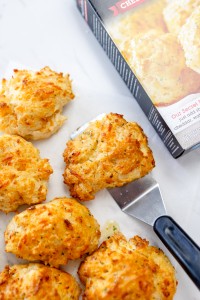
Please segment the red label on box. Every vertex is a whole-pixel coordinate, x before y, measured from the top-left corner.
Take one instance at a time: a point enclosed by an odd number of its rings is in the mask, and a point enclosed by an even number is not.
[[[114,15],[114,16],[118,16],[117,15],[125,12],[142,3],[147,0],[126,0],[128,1],[120,0],[122,1],[118,1],[115,5],[110,7],[109,9],[113,11]]]

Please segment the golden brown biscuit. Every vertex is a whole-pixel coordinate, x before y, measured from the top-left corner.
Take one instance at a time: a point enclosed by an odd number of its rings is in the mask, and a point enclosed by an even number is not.
[[[107,187],[112,187],[121,186],[145,175],[152,170],[155,164],[151,150],[148,146],[147,139],[140,126],[135,123],[126,121],[122,115],[110,113],[102,119],[91,123],[87,129],[73,140],[67,142],[67,146],[64,152],[64,160],[66,164],[66,168],[64,174],[64,181],[69,187],[71,195],[79,200],[84,201],[93,199],[96,192]]]
[[[192,13],[194,10],[200,6],[200,0],[174,0],[172,1],[167,1],[167,5],[163,12],[165,22],[169,31],[176,35],[178,35],[182,26],[184,25],[187,19]]]
[[[2,88],[0,91],[0,130],[10,134],[16,134],[28,139],[38,140],[39,139],[47,138],[57,131],[62,125],[65,119],[62,113],[63,106],[73,99],[74,95],[71,88],[71,82],[68,75],[64,75],[61,73],[57,73],[53,71],[48,67],[46,67],[37,72],[25,70],[14,70],[14,76],[9,80],[3,79],[2,84]]]
[[[124,14],[118,20],[118,17],[114,23],[108,23],[108,29],[115,42],[121,51],[125,49],[126,41],[130,41],[133,37],[134,38],[139,34],[144,34],[152,29],[158,30],[160,32],[166,32],[167,30],[166,25],[164,21],[163,14],[163,10],[166,5],[165,0],[149,0],[135,7],[131,10]]]
[[[16,135],[5,135],[7,134],[0,136],[0,211],[3,211],[7,213],[11,211],[15,211],[20,205],[25,204],[31,205],[32,204],[40,203],[46,199],[47,189],[47,183],[50,175],[53,171],[47,159],[40,159],[39,150],[32,145],[31,143]]]
[[[78,203],[75,199],[65,198],[56,198],[52,201],[45,204],[40,204],[32,207],[15,216],[8,225],[5,234],[6,251],[12,253],[21,258],[33,261],[38,260],[42,261],[46,264],[57,267],[62,264],[66,264],[69,259],[76,259],[81,257],[87,253],[91,253],[97,249],[100,235],[99,226],[97,222],[86,207]]]
[[[118,233],[113,236],[102,243],[99,249],[85,259],[80,266],[78,273],[81,280],[86,287],[83,297],[84,300],[91,300],[95,299],[102,300],[119,300],[123,299],[130,300],[136,299],[145,300],[172,300],[176,290],[176,284],[175,271],[169,260],[161,250],[153,246],[149,246],[147,241],[136,236],[128,241],[125,238],[122,234]]]
[[[179,35],[179,39],[182,46],[184,50],[186,61],[187,66],[199,73],[200,73],[200,3],[199,6],[191,15],[181,29]]]
[[[51,300],[49,299],[58,300],[72,300],[70,299],[78,300],[80,293],[80,288],[78,284],[74,278],[69,274],[65,272],[39,264],[28,264],[26,265],[13,265],[12,267],[6,266],[4,270],[0,274],[0,300],[10,300],[14,299],[19,300]]]
[[[174,35],[170,33],[159,34],[157,31],[149,31],[147,34],[132,40],[129,47],[126,52],[126,58],[141,83],[155,105],[160,106],[169,105],[180,100],[186,96],[199,90],[200,86],[200,75],[195,72],[186,66],[186,64],[183,50],[181,46]]]

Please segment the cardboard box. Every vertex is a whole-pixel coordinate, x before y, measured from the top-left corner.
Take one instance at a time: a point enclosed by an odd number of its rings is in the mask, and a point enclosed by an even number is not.
[[[183,1],[153,0],[122,0],[118,1],[108,0],[77,0],[77,5],[82,15],[110,59],[151,123],[174,158],[179,156],[200,145],[200,28],[200,6],[198,1]]]

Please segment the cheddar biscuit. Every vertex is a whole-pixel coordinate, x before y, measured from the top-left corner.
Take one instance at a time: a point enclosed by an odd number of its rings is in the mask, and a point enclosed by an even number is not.
[[[47,138],[57,131],[62,125],[65,119],[65,118],[62,114],[62,110],[65,105],[74,98],[69,77],[69,75],[65,75],[53,71],[48,67],[46,67],[37,72],[25,70],[14,70],[14,74],[10,80],[2,79],[2,87],[0,91],[0,130],[6,133],[19,135],[27,139],[31,139],[35,140]]]
[[[40,204],[32,207],[15,216],[8,225],[5,232],[5,237],[6,251],[14,254],[18,257],[31,261],[39,260],[52,266],[57,267],[60,265],[66,264],[69,259],[71,260],[79,258],[87,253],[91,253],[97,249],[100,235],[99,225],[88,209],[84,206],[78,203],[75,199],[65,198],[56,198],[52,201],[45,204]]]
[[[65,300],[72,300],[70,299],[78,300],[80,293],[80,288],[78,284],[74,278],[69,274],[65,272],[39,264],[29,264],[25,265],[20,265],[6,266],[4,270],[0,274],[0,300],[9,300],[13,299],[22,300],[47,300],[51,299],[58,300],[62,299]]]
[[[86,130],[78,136],[72,140],[68,141],[64,153],[64,160],[66,164],[64,175],[64,181],[69,187],[71,195],[79,200],[84,201],[93,199],[97,191],[109,187],[114,187],[121,186],[127,183],[144,176],[151,171],[155,164],[152,152],[148,146],[147,138],[139,125],[133,122],[127,122],[122,115],[111,113],[104,116],[103,119],[92,122]]]
[[[175,271],[169,260],[165,255],[162,250],[149,245],[148,241],[136,236],[128,241],[125,238],[122,234],[118,233],[113,236],[102,243],[99,249],[85,259],[80,265],[78,273],[81,280],[85,287],[85,291],[83,295],[83,300],[91,300],[95,299],[102,300],[119,300],[124,299],[129,300],[138,299],[145,300],[147,299],[152,300],[156,299],[161,300],[172,300],[176,291],[176,282]]]
[[[25,204],[31,205],[32,204],[40,203],[46,199],[47,191],[47,185],[49,177],[53,171],[49,163],[48,159],[40,159],[39,150],[32,145],[32,143],[28,142],[21,137],[14,135],[5,135],[0,136],[0,210],[7,213],[16,210],[20,205]]]

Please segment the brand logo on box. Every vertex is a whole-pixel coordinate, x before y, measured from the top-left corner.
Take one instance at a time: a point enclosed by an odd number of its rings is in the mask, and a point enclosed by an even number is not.
[[[118,1],[115,5],[110,7],[109,10],[112,10],[114,14],[114,16],[118,16],[117,15],[125,12],[142,3],[147,0],[125,0],[127,1],[122,0],[120,1]]]

